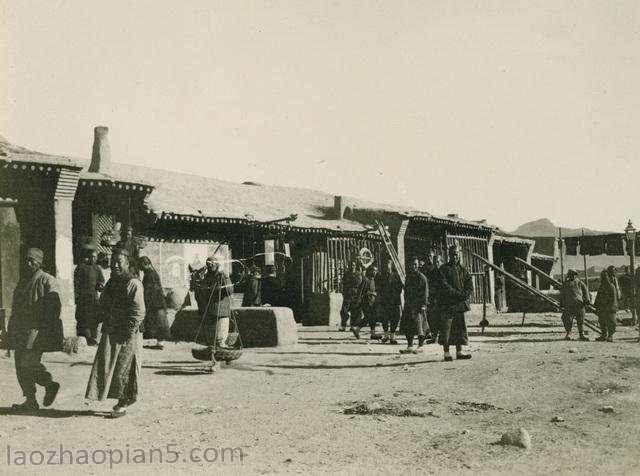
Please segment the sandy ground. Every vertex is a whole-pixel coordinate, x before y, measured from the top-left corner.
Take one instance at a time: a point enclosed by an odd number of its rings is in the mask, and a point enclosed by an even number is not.
[[[258,473],[421,474],[640,474],[637,442],[640,435],[639,397],[640,349],[634,329],[620,327],[615,343],[563,341],[559,317],[553,314],[527,316],[527,324],[521,328],[519,315],[502,315],[491,318],[492,325],[482,335],[479,328],[470,326],[472,360],[443,363],[439,346],[429,345],[423,355],[399,356],[397,346],[355,340],[351,335],[329,328],[300,328],[300,344],[285,349],[246,349],[241,359],[211,374],[204,372],[202,363],[192,360],[188,343],[169,344],[163,351],[145,349],[141,399],[123,419],[105,419],[103,411],[110,408],[111,402],[84,404],[83,397],[92,359],[92,349],[72,358],[63,353],[47,354],[47,366],[63,387],[52,409],[29,415],[14,415],[7,407],[22,399],[15,379],[12,359],[0,358],[0,474],[103,474],[109,470],[109,455],[102,465],[103,451],[112,450],[110,457],[115,462],[121,455],[125,462],[113,465],[119,474],[254,474]],[[15,466],[21,452],[58,451],[53,462],[59,462],[59,446],[72,452],[74,464],[38,465]],[[358,400],[378,408],[394,406],[423,416],[351,415],[342,412]],[[520,426],[529,431],[533,449],[529,450],[496,444],[503,432]],[[164,452],[164,463],[149,463],[149,448],[168,448],[181,454]],[[195,461],[208,448],[219,450],[217,461]],[[86,466],[78,464],[81,449],[98,450]],[[236,451],[234,462],[223,448],[243,448],[243,462]],[[133,456],[140,458],[144,448],[146,463],[132,463]],[[25,454],[36,462],[41,458],[37,452]],[[468,324],[477,324],[478,316],[467,316]],[[604,406],[613,406],[614,413],[599,411]],[[206,459],[214,460],[217,454],[210,449]],[[550,421],[558,415],[564,422]]]

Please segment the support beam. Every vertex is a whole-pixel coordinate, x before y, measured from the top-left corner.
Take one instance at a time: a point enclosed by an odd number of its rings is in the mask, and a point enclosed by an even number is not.
[[[63,323],[64,333],[65,337],[76,336],[75,307],[75,302],[73,280],[73,275],[74,271],[73,264],[72,215],[72,200],[55,200],[54,202],[54,217],[55,223],[54,250],[55,275],[59,283],[61,295],[60,296],[62,307],[61,318]]]
[[[562,284],[546,273],[538,268],[529,263],[526,262],[520,258],[515,257],[516,260],[525,267],[532,272],[545,279],[549,282],[555,287],[559,290],[561,288]]]
[[[71,170],[63,169],[60,173],[53,198],[54,224],[54,251],[53,268],[60,287],[62,309],[61,316],[65,337],[76,336],[75,308],[75,301],[73,281],[74,268],[73,251],[72,203],[78,186],[79,170]]]
[[[552,305],[559,311],[563,311],[563,309],[559,302],[546,295],[539,290],[534,288],[510,273],[489,262],[484,258],[474,253],[473,256],[494,270],[502,274],[517,286],[526,291],[538,297]],[[600,332],[600,330],[592,323],[585,319],[585,325],[596,332]]]

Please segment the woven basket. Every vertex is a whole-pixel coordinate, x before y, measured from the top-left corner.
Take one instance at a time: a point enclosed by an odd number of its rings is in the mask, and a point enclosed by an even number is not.
[[[242,354],[242,348],[224,348],[222,349],[216,349],[213,356],[216,361],[223,361],[228,362],[239,359]],[[212,347],[201,347],[199,348],[193,348],[191,351],[193,356],[196,360],[207,361],[212,361]]]

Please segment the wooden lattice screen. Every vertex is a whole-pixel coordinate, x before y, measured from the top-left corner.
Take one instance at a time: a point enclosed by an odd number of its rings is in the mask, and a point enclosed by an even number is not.
[[[486,277],[484,266],[481,262],[473,257],[474,253],[488,260],[488,240],[485,238],[456,235],[446,235],[447,247],[457,243],[461,250],[461,262],[467,269],[472,276],[474,291],[470,301],[475,304],[482,304],[483,300],[483,295]],[[491,300],[490,293],[486,294],[487,303]]]
[[[381,258],[381,244],[378,240],[359,238],[328,238],[323,249],[303,258],[302,266],[307,292],[315,293],[342,292],[342,284],[344,272],[352,260],[356,258],[362,248],[367,248],[372,254],[374,261],[379,265]]]
[[[110,233],[113,229],[115,225],[115,218],[113,215],[94,213],[93,216],[93,236],[96,242],[97,246],[97,251],[105,253],[110,256],[111,252],[111,249],[105,246],[100,243],[102,236],[106,233]]]

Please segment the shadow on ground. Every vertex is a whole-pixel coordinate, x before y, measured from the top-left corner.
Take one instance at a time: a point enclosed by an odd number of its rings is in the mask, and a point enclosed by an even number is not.
[[[82,416],[89,417],[104,417],[110,414],[103,412],[99,412],[88,410],[69,410],[47,409],[40,409],[36,411],[24,412],[26,411],[17,411],[11,407],[0,407],[0,415],[15,416],[26,416],[46,418],[59,418],[82,417]]]

